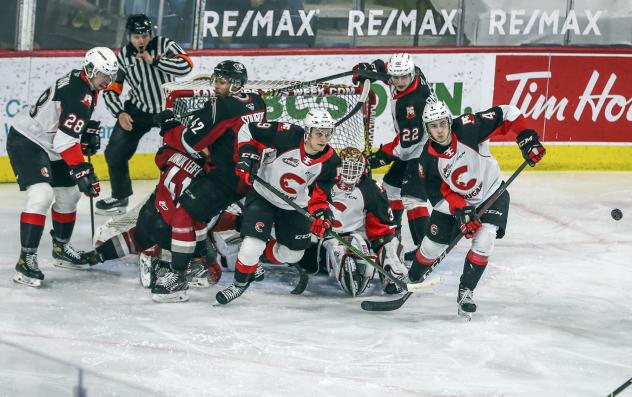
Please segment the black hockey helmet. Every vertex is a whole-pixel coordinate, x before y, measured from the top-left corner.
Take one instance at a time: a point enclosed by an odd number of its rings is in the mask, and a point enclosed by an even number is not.
[[[126,30],[128,34],[137,34],[152,33],[152,23],[150,19],[146,15],[142,14],[135,14],[128,17],[126,25]]]
[[[235,61],[230,60],[226,60],[217,64],[217,65],[214,69],[214,77],[225,79],[234,85],[238,85],[242,87],[247,83],[248,77],[246,67],[242,63]]]

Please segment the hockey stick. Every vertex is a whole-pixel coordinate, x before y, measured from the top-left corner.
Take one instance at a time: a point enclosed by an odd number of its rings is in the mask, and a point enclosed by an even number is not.
[[[342,118],[335,123],[335,128],[341,125],[348,120],[358,112],[362,107],[368,99],[371,88],[371,84],[368,80],[363,84],[363,88],[360,96],[358,99],[358,103],[353,107],[351,111]]]
[[[339,241],[343,246],[363,260],[377,271],[393,282],[396,285],[400,288],[407,291],[413,290],[426,289],[425,285],[422,288],[421,283],[410,284],[396,278],[379,266],[362,252],[350,244],[343,238],[331,229],[330,229],[326,232],[332,237]],[[270,192],[282,200],[302,215],[312,222],[316,219],[304,209],[295,203],[287,196],[279,191],[267,182],[255,174],[253,178]]]
[[[269,90],[269,94],[273,96],[282,94],[288,91],[293,90],[299,89],[305,87],[310,87],[320,83],[356,74],[370,79],[377,80],[382,80],[387,79],[389,75],[382,73],[377,72],[370,70],[352,70],[336,74],[305,82],[300,82],[276,89]]]
[[[387,301],[363,301],[361,304],[362,309],[369,311],[392,311],[401,307],[408,299],[412,293],[410,290],[398,299]],[[475,219],[479,219],[496,201],[507,189],[508,187],[513,181],[524,169],[528,165],[528,161],[524,161],[505,183],[499,187],[495,193],[490,197],[482,208],[476,214]],[[460,241],[464,235],[460,232],[450,243],[443,253],[437,258],[436,258],[420,281],[415,282],[415,284],[420,284],[424,282],[434,269]]]
[[[94,207],[93,198],[91,194],[89,197],[90,212],[91,226],[91,239],[94,240],[95,227],[94,214]],[[88,163],[92,164],[91,159],[91,155],[88,155]]]
[[[307,274],[305,270],[298,264],[291,264],[290,266],[296,269],[298,273],[299,277],[299,280],[294,288],[291,292],[291,294],[299,295],[303,293],[305,290],[308,284],[309,279]]]
[[[632,378],[630,378],[623,384],[615,390],[609,394],[608,393],[608,397],[612,397],[616,396],[629,386],[632,384]]]

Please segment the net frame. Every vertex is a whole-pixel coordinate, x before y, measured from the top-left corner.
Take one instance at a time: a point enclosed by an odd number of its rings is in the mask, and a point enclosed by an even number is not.
[[[260,94],[268,105],[268,121],[279,121],[288,122],[305,126],[298,113],[304,116],[311,107],[328,109],[336,121],[342,119],[358,103],[363,87],[346,84],[321,83],[301,86],[303,82],[278,80],[251,80],[246,83],[243,92]],[[164,109],[172,109],[178,119],[185,124],[193,111],[202,107],[207,101],[216,99],[211,75],[200,75],[188,81],[175,81],[161,85]],[[349,146],[356,147],[367,154],[371,151],[374,138],[377,97],[374,91],[370,91],[368,97],[359,111],[337,127],[330,145],[337,151]],[[280,89],[288,86],[300,86],[279,92]],[[273,112],[269,111],[272,103]]]

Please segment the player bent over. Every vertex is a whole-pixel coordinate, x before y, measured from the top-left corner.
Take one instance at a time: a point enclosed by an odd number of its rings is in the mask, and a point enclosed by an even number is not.
[[[311,232],[322,237],[332,225],[333,219],[329,206],[331,188],[335,182],[340,158],[328,144],[334,131],[334,120],[326,110],[310,110],[305,120],[305,129],[293,124],[275,122],[246,124],[239,131],[238,137],[239,149],[239,160],[234,171],[246,183],[254,183],[247,197],[241,227],[241,233],[244,239],[240,248],[236,265],[233,285],[217,293],[216,298],[220,304],[226,304],[242,295],[253,280],[261,254],[265,254],[266,260],[272,263],[294,263],[299,261],[310,244]],[[253,175],[257,175],[303,208],[308,207],[309,212],[316,218],[310,226],[310,221],[258,182],[253,180]],[[266,244],[270,238],[273,225],[275,229],[276,239]],[[260,156],[260,147],[264,150]]]
[[[159,181],[153,193],[141,209],[135,226],[129,230],[114,235],[95,248],[94,263],[119,258],[131,254],[137,254],[156,245],[162,249],[171,251],[171,259],[169,267],[158,273],[155,283],[152,287],[152,299],[156,302],[183,302],[188,300],[187,290],[189,285],[186,274],[192,259],[205,256],[206,223],[194,221],[183,207],[179,205],[179,199],[184,189],[195,179],[203,176],[203,168],[199,161],[168,146],[163,146],[158,151],[155,161],[161,172]]]
[[[342,163],[338,182],[333,186],[331,194],[333,202],[331,208],[334,215],[334,230],[346,240],[368,256],[377,255],[376,262],[392,275],[404,282],[408,281],[408,270],[404,265],[400,256],[402,249],[396,233],[396,225],[384,190],[369,176],[364,155],[357,148],[349,147],[339,152]],[[335,239],[327,238],[321,243],[325,251],[325,261],[329,275],[337,280],[343,291],[352,296],[359,296],[365,291],[376,271]],[[386,293],[399,293],[397,286],[384,278]]]
[[[434,206],[430,222],[430,232],[425,236],[408,273],[411,281],[421,280],[432,264],[443,252],[452,238],[455,226],[473,243],[466,257],[458,291],[458,314],[469,319],[477,307],[473,299],[473,293],[485,269],[494,247],[495,240],[504,237],[509,208],[509,194],[506,190],[478,220],[474,218],[477,210],[486,202],[503,183],[499,165],[489,150],[489,139],[493,132],[517,134],[517,142],[525,159],[533,167],[545,155],[545,149],[539,141],[537,133],[528,126],[525,118],[515,106],[509,105],[496,106],[483,112],[462,115],[453,120],[450,112],[445,103],[436,102],[427,104],[423,114],[424,127],[430,136],[430,140],[421,157],[422,168],[425,173],[426,188],[431,202]]]
[[[378,151],[368,156],[368,161],[371,168],[377,168],[393,163],[384,176],[383,182],[398,229],[398,235],[400,235],[401,221],[404,210],[406,210],[409,227],[414,245],[418,247],[424,235],[429,217],[429,207],[423,181],[419,174],[418,159],[428,138],[422,126],[422,115],[427,98],[431,96],[431,91],[421,70],[416,66],[408,53],[393,54],[387,63],[379,59],[370,63],[359,63],[355,69],[369,69],[390,75],[389,80],[385,82],[390,88],[392,98],[391,109],[396,135],[392,142],[382,145]],[[362,82],[365,78],[354,75],[353,82]]]
[[[7,136],[7,151],[21,191],[28,192],[25,207],[20,217],[21,254],[16,267],[15,281],[31,286],[40,286],[44,276],[38,266],[37,252],[45,224],[46,215],[52,203],[53,229],[51,233],[53,240],[53,256],[56,266],[77,268],[88,267],[89,260],[86,254],[76,250],[69,244],[76,218],[76,207],[82,193],[92,197],[97,197],[100,190],[99,182],[90,163],[85,161],[82,151],[82,142],[87,154],[94,154],[100,143],[98,132],[99,122],[90,119],[96,105],[99,92],[111,83],[118,70],[118,63],[115,55],[109,48],[97,47],[85,53],[83,70],[73,70],[42,93],[34,105],[18,114]]]

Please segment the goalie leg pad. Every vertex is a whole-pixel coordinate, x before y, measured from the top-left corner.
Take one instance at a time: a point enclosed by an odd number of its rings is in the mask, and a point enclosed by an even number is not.
[[[330,276],[336,279],[342,290],[349,295],[354,296],[358,296],[365,292],[375,273],[374,269],[359,258],[336,240],[332,239],[324,241],[323,246],[327,252],[326,257],[327,267]],[[358,233],[352,233],[345,239],[351,244],[367,255],[369,255],[369,250],[366,242]]]

